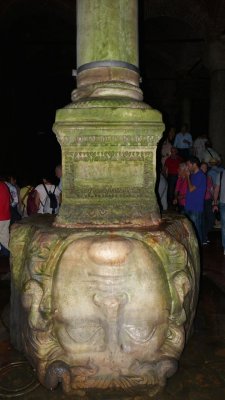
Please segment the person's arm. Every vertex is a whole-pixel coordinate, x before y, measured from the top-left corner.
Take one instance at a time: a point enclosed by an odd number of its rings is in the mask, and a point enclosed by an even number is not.
[[[188,186],[189,191],[192,192],[196,190],[197,188],[196,186],[191,183],[190,176],[190,172],[188,171],[187,170],[185,175],[187,180]]]
[[[18,209],[20,210],[22,206],[22,204],[20,192],[20,188],[16,185],[17,194],[18,200]]]
[[[178,204],[178,198],[179,192],[175,190],[174,195],[173,203],[174,205]]]
[[[175,191],[174,195],[173,204],[175,205],[179,203],[179,202],[185,198],[185,195],[180,193],[179,191]]]
[[[36,189],[34,201],[37,208],[37,210],[39,210],[40,204],[40,196],[38,191]]]
[[[180,135],[176,134],[173,145],[173,147],[176,147],[177,149],[178,145],[179,136]]]
[[[166,161],[163,167],[162,172],[162,174],[165,175],[163,176],[167,178],[168,174],[168,168],[166,164]]]
[[[216,184],[214,188],[213,199],[213,204],[212,202],[213,207],[213,211],[218,211],[218,200],[220,189],[220,185]]]
[[[188,135],[188,138],[187,138],[182,141],[190,146],[192,145],[192,140],[191,135]]]

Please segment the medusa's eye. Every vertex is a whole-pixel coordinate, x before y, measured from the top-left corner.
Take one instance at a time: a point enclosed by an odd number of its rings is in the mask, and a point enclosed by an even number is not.
[[[137,325],[127,324],[123,326],[124,331],[126,332],[129,337],[129,338],[138,343],[145,343],[149,341],[155,333],[156,327],[153,327],[153,328],[146,324],[141,325]]]
[[[77,343],[98,343],[104,340],[105,334],[104,330],[102,326],[99,321],[82,321],[82,322],[78,320],[75,326],[68,326],[66,330],[70,338]]]

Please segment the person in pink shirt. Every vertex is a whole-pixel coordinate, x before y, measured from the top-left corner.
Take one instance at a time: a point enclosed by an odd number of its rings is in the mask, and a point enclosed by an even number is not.
[[[185,163],[181,163],[179,166],[178,171],[178,178],[175,189],[173,204],[178,206],[178,209],[180,213],[184,213],[185,201],[188,184],[185,174],[187,167]]]

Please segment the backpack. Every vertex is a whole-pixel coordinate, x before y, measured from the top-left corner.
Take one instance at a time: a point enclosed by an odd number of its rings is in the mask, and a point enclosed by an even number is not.
[[[35,199],[36,191],[33,187],[28,194],[27,199],[27,212],[28,216],[35,214],[38,212],[38,208],[35,203]]]
[[[54,191],[52,192],[48,191],[44,183],[43,184],[43,185],[47,194],[44,206],[43,207],[43,212],[46,213],[50,213],[55,214],[58,207],[58,201],[56,196],[55,193],[56,186],[54,187]],[[51,208],[51,212],[50,210]]]

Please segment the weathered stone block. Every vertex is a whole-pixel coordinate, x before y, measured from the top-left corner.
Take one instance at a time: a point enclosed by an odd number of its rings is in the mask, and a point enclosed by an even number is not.
[[[155,193],[155,181],[156,177],[155,164],[156,145],[162,133],[164,126],[162,122],[161,114],[144,103],[121,99],[117,100],[91,100],[75,103],[57,112],[54,130],[62,149],[62,161],[64,174],[63,179],[63,202],[56,224],[70,226],[87,225],[124,225],[128,226],[149,225],[159,222],[159,213]]]

